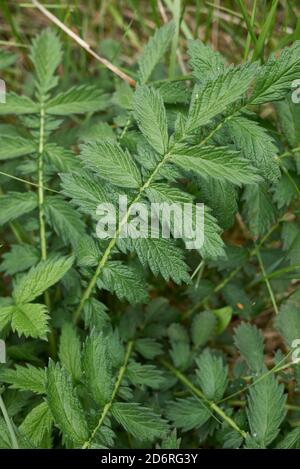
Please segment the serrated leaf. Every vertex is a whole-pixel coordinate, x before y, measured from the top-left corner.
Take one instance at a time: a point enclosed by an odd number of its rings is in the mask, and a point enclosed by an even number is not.
[[[97,284],[99,288],[103,288],[112,292],[120,299],[127,299],[131,304],[147,302],[148,298],[144,283],[137,271],[130,267],[121,263],[120,261],[111,261],[103,269],[101,278],[98,280]]]
[[[112,100],[114,104],[124,109],[131,110],[132,110],[132,106],[133,98],[134,93],[130,85],[126,82],[123,81],[119,83],[116,83],[116,91],[114,92]],[[112,138],[114,138],[114,134],[111,128],[106,124],[110,130],[110,131]],[[100,139],[98,138],[96,133],[95,138],[96,140]],[[107,132],[105,132],[105,138],[107,138]],[[84,137],[84,140],[87,141],[87,137]],[[101,131],[99,137],[101,138]],[[92,138],[94,135],[94,133],[92,133]],[[104,125],[104,123],[101,124]]]
[[[28,269],[38,262],[40,258],[40,254],[37,249],[33,246],[24,244],[20,245],[14,244],[16,245],[11,245],[11,250],[2,255],[3,260],[0,266],[0,271],[6,273],[6,275],[14,275],[15,273],[22,272]]]
[[[87,338],[84,349],[83,364],[87,386],[91,393],[95,401],[99,406],[103,406],[109,402],[111,398],[113,390],[113,377],[108,349],[108,343],[106,338],[102,334],[98,334],[94,332]]]
[[[163,436],[166,432],[168,428],[166,422],[159,417],[150,408],[143,407],[136,403],[119,402],[112,405],[112,415],[123,428],[137,439],[143,441],[152,441]]]
[[[139,171],[133,159],[127,150],[123,150],[119,144],[108,140],[106,141],[98,142],[93,142],[82,146],[81,157],[85,166],[95,172],[99,177],[104,179],[114,185],[127,188],[138,188],[141,184],[141,179]]]
[[[71,379],[66,370],[58,365],[50,361],[47,373],[47,401],[56,424],[63,433],[66,436],[72,440],[76,446],[80,446],[88,439],[89,435],[88,426],[85,418],[83,409],[79,400],[76,390],[73,388]]]
[[[31,336],[29,337],[45,339],[48,331],[48,322],[49,318],[47,308],[44,304],[30,303],[19,303],[13,307],[13,314],[12,318],[11,325],[13,331],[18,333],[19,336],[23,335],[26,337]]]
[[[276,326],[277,328],[283,336],[287,345],[292,348],[293,344],[293,341],[300,339],[300,316],[299,307],[296,303],[291,300],[282,305],[280,309],[278,317],[276,319]]]
[[[213,118],[224,111],[226,107],[242,97],[249,87],[254,78],[257,67],[255,64],[247,64],[237,67],[229,67],[225,69],[223,73],[219,74],[217,78],[206,81],[203,85],[195,85],[189,111],[186,127],[186,132],[192,132],[198,128],[209,123]]]
[[[56,170],[63,173],[65,172],[78,171],[81,169],[81,163],[79,157],[71,151],[52,142],[46,144],[44,148],[45,153],[48,158],[49,162],[53,165]]]
[[[299,449],[300,447],[300,428],[298,427],[286,434],[282,440],[276,445],[276,449]]]
[[[264,343],[262,334],[256,326],[242,322],[235,330],[234,341],[236,346],[239,350],[241,354],[246,361],[250,369],[256,373],[260,372],[265,368],[264,363]]]
[[[250,103],[254,105],[277,101],[283,99],[291,89],[292,81],[299,78],[300,70],[300,41],[296,41],[292,46],[283,50],[278,58],[273,54],[261,69],[255,84],[253,92],[250,98]]]
[[[214,355],[208,350],[206,350],[195,360],[198,368],[196,371],[197,379],[201,388],[207,399],[214,401],[218,401],[222,398],[227,386],[228,378],[227,379],[228,370],[227,366],[223,362],[222,358]]]
[[[216,259],[224,256],[224,244],[220,236],[221,230],[215,219],[211,214],[209,209],[206,205],[204,208],[204,241],[203,245],[199,250],[200,254],[205,258],[210,259]],[[176,187],[173,187],[164,183],[152,183],[150,187],[146,189],[146,194],[151,202],[159,203],[164,202],[169,204],[178,203],[184,204],[185,203],[192,203],[193,197],[189,194],[182,191]],[[174,222],[176,224],[176,217]],[[182,223],[181,217],[180,219]]]
[[[11,114],[15,114],[19,115],[24,114],[32,114],[38,112],[39,108],[39,105],[26,96],[20,96],[12,92],[6,94],[6,103],[1,103],[0,110],[0,115]]]
[[[0,141],[1,144],[0,149],[0,161],[2,160],[11,159],[26,155],[31,153],[35,151],[36,147],[35,143],[28,139],[22,138],[24,137],[19,137],[1,136]]]
[[[141,131],[151,146],[161,155],[166,155],[168,148],[168,126],[165,107],[164,106],[163,100],[159,92],[153,88],[145,86],[138,88],[135,94],[133,108],[135,118]]]
[[[47,102],[45,107],[46,113],[51,114],[64,116],[66,115],[79,113],[94,112],[105,109],[108,103],[108,97],[100,90],[91,86],[82,85],[78,87],[73,87],[67,91],[59,94]]]
[[[54,74],[62,58],[62,50],[60,41],[55,33],[49,29],[46,29],[33,40],[30,57],[34,65],[38,88],[42,94],[45,94],[57,84],[57,80],[55,79]]]
[[[31,268],[29,272],[21,277],[16,284],[13,293],[14,300],[18,303],[26,303],[32,301],[39,296],[45,291],[60,280],[72,266],[74,259],[73,257],[55,257],[44,261],[40,261],[35,267]]]
[[[160,446],[161,449],[180,449],[180,446],[181,438],[177,438],[177,432],[175,428],[170,434],[163,438],[162,442]]]
[[[178,188],[165,183],[152,183],[150,187],[146,189],[146,193],[150,201],[158,203],[161,202],[166,202],[170,204],[178,202],[179,203],[187,203],[192,202],[193,198],[189,193],[185,192]]]
[[[206,178],[208,179],[201,178],[200,188],[201,200],[210,207],[215,217],[217,218],[218,222],[223,229],[229,229],[234,223],[236,214],[238,210],[237,197],[237,193],[236,189],[232,183],[212,178]]]
[[[219,53],[214,51],[208,46],[204,44],[201,40],[197,39],[198,40],[189,41],[189,48],[188,50],[190,58],[189,62],[193,70],[193,75],[198,81],[202,83],[207,80],[216,78],[219,74],[224,72],[225,68],[224,61],[222,57]]]
[[[162,353],[162,349],[161,344],[154,339],[150,338],[141,338],[136,340],[135,344],[135,348],[144,358],[148,359],[152,359],[161,354]]]
[[[94,181],[90,173],[83,171],[80,173],[66,173],[60,175],[62,182],[63,193],[68,197],[70,197],[75,205],[79,206],[81,211],[95,218],[96,216],[96,211],[99,204],[109,202],[108,195],[105,184],[101,185],[96,181]]]
[[[43,441],[46,435],[50,433],[53,422],[53,418],[47,403],[43,401],[42,403],[33,408],[27,415],[22,423],[19,428],[20,432],[26,436],[34,445],[38,447]]]
[[[186,145],[177,145],[172,153],[172,161],[177,165],[185,170],[194,172],[205,178],[210,177],[227,181],[240,186],[242,184],[250,184],[262,180],[255,170],[246,159],[240,157],[238,152],[233,151],[225,147],[219,147],[217,148],[212,146],[204,147],[200,145],[195,147],[189,147]]]
[[[199,400],[193,397],[182,399],[178,399],[174,402],[170,402],[167,406],[167,416],[174,424],[176,428],[181,428],[183,432],[186,432],[193,429],[197,429],[207,422],[207,421],[211,416],[211,411]]]
[[[37,206],[37,196],[32,192],[18,193],[20,192],[10,192],[6,195],[0,196],[0,226],[34,210]]]
[[[276,217],[275,210],[270,195],[268,194],[268,190],[266,186],[261,184],[257,184],[253,185],[250,185],[245,188],[243,196],[244,202],[244,208],[243,212],[247,223],[252,234],[256,237],[258,237],[266,233],[275,221]]]
[[[274,192],[273,199],[279,209],[289,206],[295,196],[295,191],[294,180],[289,179],[291,178],[286,174],[282,174],[282,176],[280,180],[279,180],[274,188]]]
[[[137,253],[140,260],[144,267],[149,266],[154,275],[161,274],[163,278],[167,281],[171,278],[176,284],[185,283],[189,283],[190,277],[188,274],[188,267],[183,259],[183,251],[179,248],[170,240],[161,239],[139,238],[134,244],[134,248]]]
[[[49,223],[54,229],[58,236],[62,238],[63,242],[66,244],[76,245],[77,240],[84,236],[85,232],[84,224],[80,217],[74,208],[62,198],[58,196],[52,196],[45,199],[45,213]]]
[[[204,259],[216,259],[224,257],[225,253],[224,248],[224,243],[220,235],[221,230],[216,220],[211,213],[208,207],[205,207],[204,218],[204,241],[203,246],[199,250],[199,252]]]
[[[300,263],[300,227],[298,223],[284,223],[282,230],[283,248],[286,252],[286,256],[292,265]]]
[[[284,387],[278,383],[273,375],[268,375],[262,380],[250,388],[249,393],[247,413],[252,439],[262,448],[267,447],[276,437],[279,431],[279,428],[286,414],[285,407],[286,396],[284,394]]]
[[[185,83],[181,81],[174,81],[170,82],[168,81],[163,83],[156,85],[159,92],[164,102],[168,104],[174,104],[179,103],[186,104],[189,102],[191,93],[189,89]]]
[[[81,377],[82,372],[81,367],[81,345],[80,340],[75,329],[72,324],[66,322],[63,324],[61,332],[59,348],[59,352],[58,352],[61,364],[63,365],[75,381],[79,381]]]
[[[84,309],[84,319],[86,326],[91,329],[95,328],[96,331],[102,331],[109,323],[110,319],[107,313],[107,307],[102,303],[98,301],[94,298],[91,298],[85,302]]]
[[[153,35],[145,46],[143,51],[139,58],[138,62],[139,66],[139,80],[141,84],[145,84],[150,77],[152,72],[166,51],[172,39],[173,35],[175,31],[175,25],[172,21],[162,27],[156,30],[154,35]]]
[[[227,126],[238,150],[240,150],[243,157],[251,161],[252,164],[258,169],[265,179],[274,182],[276,182],[280,176],[280,172],[278,163],[275,158],[278,152],[278,149],[275,145],[274,141],[265,129],[253,120],[240,115],[228,121]]]
[[[12,389],[16,389],[22,391],[31,391],[37,394],[44,394],[45,392],[46,374],[45,369],[35,367],[29,364],[25,366],[16,365],[14,369],[5,368],[1,370],[0,375],[1,381],[5,383],[9,384]]]
[[[97,265],[101,255],[101,251],[99,246],[97,242],[90,236],[86,235],[77,240],[76,245],[76,256],[77,262],[79,266],[92,267]]]
[[[300,141],[300,107],[298,102],[293,102],[291,93],[285,100],[276,103],[276,108],[279,122],[281,130],[287,139],[288,142],[291,147],[295,147],[299,145]]]
[[[0,307],[0,331],[9,324],[11,320],[13,315],[14,307],[12,306],[7,306],[3,307]]]
[[[147,386],[154,389],[158,389],[164,381],[164,377],[162,371],[153,365],[149,365],[147,364],[143,365],[135,361],[131,361],[127,367],[126,374],[129,380],[136,386]]]

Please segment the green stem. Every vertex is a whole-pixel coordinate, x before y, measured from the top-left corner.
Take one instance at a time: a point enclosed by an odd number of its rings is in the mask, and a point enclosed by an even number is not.
[[[130,341],[127,346],[127,347],[123,364],[120,369],[116,380],[110,402],[105,405],[100,416],[99,420],[88,441],[83,444],[82,449],[89,449],[96,435],[103,423],[106,417],[110,411],[118,392],[125,374],[129,360],[133,347],[133,343],[134,342]]]
[[[199,273],[197,272],[202,272],[203,267],[204,269],[205,261],[203,260],[202,259],[196,268],[191,276],[191,280],[193,280],[193,278]]]
[[[38,160],[38,203],[39,215],[40,237],[41,259],[46,261],[47,257],[46,229],[45,221],[44,198],[44,154],[45,132],[45,112],[43,99],[41,99],[40,106],[40,128],[39,137]],[[49,347],[50,349],[50,355],[55,358],[56,352],[56,341],[55,336],[53,330],[48,334]],[[49,293],[45,291],[45,302],[47,306],[49,313],[51,308],[51,303]]]
[[[234,407],[245,407],[247,403],[246,400],[232,400],[228,402],[228,404]],[[300,412],[300,406],[291,404],[285,404],[285,408],[289,411],[291,411]]]
[[[279,155],[273,158],[278,159],[276,158],[280,159],[293,155],[295,153],[300,152],[300,146],[297,146],[297,147],[290,149],[286,151],[280,155]]]
[[[15,237],[19,244],[23,244],[23,240],[21,236],[17,226],[16,224],[11,222],[9,225]]]
[[[18,441],[17,440],[13,427],[12,423],[8,415],[6,407],[2,398],[1,393],[0,394],[0,408],[2,412],[3,416],[9,432],[12,445],[12,448],[15,449],[19,449]]]
[[[203,392],[198,388],[184,375],[178,370],[174,367],[168,362],[161,358],[161,363],[174,374],[179,381],[187,387],[192,394],[204,401],[206,405],[210,408],[210,410],[214,412],[218,415],[232,427],[236,431],[245,439],[248,434],[238,426],[233,419],[228,416],[217,404],[207,399]]]
[[[273,291],[266,272],[261,255],[258,246],[256,249],[256,255],[259,262],[260,267],[263,275],[263,279],[266,284],[271,300],[274,310],[277,316],[279,313],[279,312],[274,293]]]
[[[17,177],[8,173],[0,171],[0,175],[7,177],[12,179],[26,184],[34,187],[39,188],[39,185],[36,183],[34,183],[25,179]],[[49,188],[45,186],[43,186],[42,189],[52,192],[53,192],[57,194],[61,194],[61,192]]]
[[[45,115],[44,104],[45,103],[41,102],[40,117],[40,131],[39,138],[38,161],[38,197],[39,217],[40,233],[41,255],[42,261],[47,259],[46,234],[45,223],[44,200],[44,191],[43,187],[44,177],[44,160],[43,156],[44,150],[45,126]]]
[[[245,392],[257,384],[268,376],[274,373],[276,373],[284,370],[285,369],[297,364],[297,363],[293,362],[289,362],[286,364],[282,365],[283,362],[290,356],[293,351],[292,349],[287,355],[283,357],[283,359],[279,361],[276,365],[265,373],[264,373],[255,380],[250,384],[244,387],[232,394],[224,398],[218,402],[218,404],[222,403],[226,401],[231,400],[235,397]],[[252,377],[247,377],[247,379],[252,379]]]
[[[233,111],[232,114],[229,115],[221,122],[202,140],[200,144],[203,145],[205,145],[221,128],[239,112],[246,106],[240,106],[237,110]]]
[[[300,270],[300,264],[295,264],[297,265],[294,265],[278,269],[266,275],[266,277],[262,277],[254,280],[247,285],[247,288],[251,288],[257,284],[265,280],[265,279],[269,279],[270,280],[274,278],[279,277],[284,274],[298,270]]]

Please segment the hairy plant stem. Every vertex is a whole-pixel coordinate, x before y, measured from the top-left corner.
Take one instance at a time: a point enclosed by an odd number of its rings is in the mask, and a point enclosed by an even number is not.
[[[44,200],[44,190],[43,186],[44,178],[44,150],[45,128],[45,116],[44,103],[45,102],[41,101],[40,116],[40,129],[39,138],[38,161],[38,197],[39,217],[40,235],[41,255],[42,261],[47,259],[46,234],[45,223]]]
[[[4,402],[1,395],[1,391],[0,393],[0,408],[2,412],[10,437],[13,449],[19,449],[18,441],[17,440],[13,427],[13,425],[10,419]]]
[[[106,417],[110,411],[118,392],[125,374],[130,357],[132,352],[133,346],[133,341],[130,341],[127,346],[125,354],[124,362],[120,369],[115,383],[110,401],[105,405],[100,416],[98,423],[94,429],[88,441],[83,444],[82,449],[89,449],[93,440],[103,423]]]
[[[187,387],[192,394],[199,398],[208,406],[211,411],[216,413],[219,416],[225,421],[236,431],[245,439],[248,434],[240,428],[231,417],[230,417],[215,403],[206,398],[203,392],[192,383],[187,377],[174,367],[170,363],[163,359],[159,360],[165,368],[169,369],[179,381]]]
[[[45,221],[44,198],[44,154],[45,132],[45,113],[44,102],[41,98],[40,105],[40,128],[39,137],[38,160],[38,202],[39,216],[40,238],[41,259],[46,261],[47,257],[46,229]],[[56,354],[56,343],[55,336],[52,330],[48,335],[50,354],[53,358]],[[44,297],[49,313],[51,308],[51,303],[49,293],[45,291]]]

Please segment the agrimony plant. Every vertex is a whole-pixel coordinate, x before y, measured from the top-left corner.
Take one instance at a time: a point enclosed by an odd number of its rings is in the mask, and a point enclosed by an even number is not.
[[[299,270],[297,211],[291,218],[291,211],[299,204],[297,147],[299,143],[299,113],[289,97],[292,83],[300,74],[300,43],[295,43],[261,65],[255,62],[233,67],[199,40],[189,43],[191,74],[188,82],[174,78],[152,79],[172,39],[175,27],[171,22],[155,32],[138,61],[138,81],[136,90],[118,82],[113,97],[86,84],[54,94],[59,84],[57,70],[62,58],[60,40],[50,29],[43,32],[33,41],[30,57],[34,68],[34,98],[9,94],[6,104],[0,106],[1,115],[16,115],[18,120],[3,127],[0,152],[3,193],[0,199],[0,221],[8,241],[13,234],[17,240],[2,257],[1,271],[12,279],[0,301],[0,331],[8,343],[8,363],[0,369],[0,381],[6,386],[2,408],[8,408],[8,418],[0,419],[0,443],[1,447],[68,448],[107,448],[128,446],[128,434],[133,447],[158,445],[163,448],[199,446],[236,448],[299,447],[299,429],[292,430],[286,413],[298,404],[288,402],[286,387],[293,371],[299,387],[299,365],[292,360],[293,344],[300,336],[299,293],[293,290],[289,297],[273,294],[276,278],[288,283]],[[171,225],[172,238],[122,238],[122,227],[132,218],[134,203],[184,203],[205,202],[204,245],[191,252],[186,249],[187,239],[177,240]],[[277,350],[272,368],[266,367],[264,338],[253,320],[266,307],[278,314],[274,327],[283,337],[282,353]],[[100,203],[116,203],[120,193],[130,202],[110,240],[96,239],[97,208]],[[233,230],[237,214],[248,243],[243,247],[231,246],[221,234]],[[275,102],[274,120],[262,120],[259,110]],[[282,257],[266,246],[270,239],[282,245]],[[72,115],[88,113],[87,122],[98,111],[91,126]],[[14,397],[19,403],[15,413],[10,403]],[[59,144],[63,131],[65,147]],[[229,357],[236,358],[233,368]],[[286,138],[279,132],[286,128]]]

